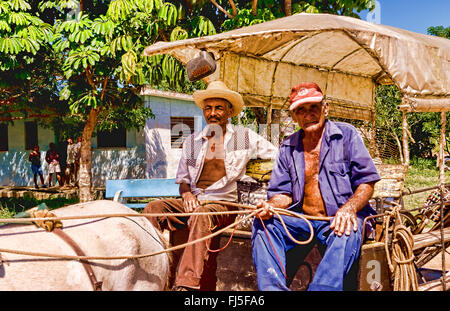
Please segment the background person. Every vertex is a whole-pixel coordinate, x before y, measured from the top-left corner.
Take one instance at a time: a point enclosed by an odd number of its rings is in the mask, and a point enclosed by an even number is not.
[[[49,149],[46,153],[45,159],[48,164],[49,175],[48,180],[48,186],[51,187],[52,180],[53,174],[55,174],[58,181],[58,183],[61,187],[61,178],[60,173],[61,171],[59,161],[59,155],[55,149],[55,145],[54,143],[50,143],[49,145]]]
[[[72,143],[74,142],[70,136],[67,140],[67,152],[66,165],[67,163],[66,169],[66,173],[65,175],[66,179],[65,184],[68,186],[74,186],[76,180],[75,179],[75,161],[76,145]]]
[[[40,176],[41,186],[45,187],[42,169],[41,164],[41,156],[40,149],[38,145],[36,145],[33,150],[30,154],[28,158],[28,159],[31,163],[31,167],[33,174],[33,178],[36,190],[37,189],[39,188],[37,182],[37,175],[39,175]]]

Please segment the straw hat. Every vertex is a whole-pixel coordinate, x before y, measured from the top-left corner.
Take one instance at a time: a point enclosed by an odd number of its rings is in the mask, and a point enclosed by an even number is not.
[[[202,109],[204,105],[204,100],[211,98],[221,98],[226,100],[230,102],[232,106],[233,110],[231,117],[238,115],[241,111],[244,105],[243,97],[238,93],[229,89],[222,81],[212,81],[208,86],[206,90],[197,91],[193,93],[193,98],[196,104]]]

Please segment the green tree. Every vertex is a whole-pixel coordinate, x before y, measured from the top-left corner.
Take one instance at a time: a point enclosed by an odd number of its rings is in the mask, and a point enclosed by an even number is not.
[[[450,27],[436,26],[432,26],[427,29],[427,33],[431,35],[443,37],[449,39],[450,39]]]
[[[45,117],[57,114],[60,107],[56,103],[57,99],[53,90],[58,82],[52,73],[57,63],[50,61],[55,59],[49,43],[53,34],[51,25],[45,22],[36,15],[36,9],[33,5],[33,1],[13,0],[15,1],[0,1],[0,116],[0,122],[8,121],[25,116]]]
[[[376,138],[378,154],[381,158],[385,158],[396,159],[397,154],[391,150],[388,146],[396,146],[398,151],[398,157],[403,163],[403,148],[401,143],[403,134],[402,129],[402,112],[396,108],[401,102],[402,96],[398,89],[395,85],[377,86],[374,103],[375,111]]]
[[[40,6],[44,14],[50,10],[54,16],[61,16],[54,22],[54,35],[51,45],[56,53],[62,60],[62,78],[59,84],[60,100],[67,102],[70,111],[71,121],[77,125],[82,124],[82,140],[79,181],[80,193],[80,201],[92,200],[91,183],[92,150],[90,142],[96,130],[111,130],[119,126],[141,128],[145,125],[145,120],[153,116],[150,109],[145,107],[139,95],[140,89],[146,85],[167,87],[173,90],[188,89],[184,68],[178,61],[169,55],[146,57],[142,56],[145,47],[159,40],[178,40],[192,36],[215,34],[215,28],[209,20],[198,15],[187,18],[183,6],[161,0],[112,0],[104,7],[104,1],[82,1],[78,3],[70,0],[43,1]]]
[[[428,34],[441,37],[448,39],[450,39],[450,27],[438,26],[432,26],[427,29]],[[447,121],[446,134],[446,143],[445,147],[447,154],[450,154],[450,134],[449,136],[450,130],[450,123],[449,121]],[[447,115],[447,120],[448,120],[450,119],[450,112],[448,112]],[[439,120],[435,122],[440,125],[440,117]],[[437,119],[436,116],[435,119]]]

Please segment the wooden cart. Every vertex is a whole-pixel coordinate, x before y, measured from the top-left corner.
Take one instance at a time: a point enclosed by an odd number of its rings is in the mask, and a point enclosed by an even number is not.
[[[421,220],[415,218],[408,212],[412,207],[404,207],[402,198],[412,192],[404,190],[404,181],[410,163],[408,145],[408,126],[406,117],[408,113],[434,112],[440,113],[442,122],[439,159],[440,181],[435,190],[440,194],[441,200],[433,207],[443,215],[430,232],[414,232],[412,240],[415,264],[416,277],[420,290],[449,289],[449,276],[445,264],[445,248],[449,245],[448,204],[443,198],[447,189],[444,171],[444,150],[446,119],[446,112],[450,111],[450,72],[448,68],[450,57],[450,40],[416,33],[392,27],[374,24],[354,18],[324,14],[307,14],[303,13],[210,36],[170,42],[158,42],[146,48],[145,55],[170,54],[185,64],[204,51],[210,52],[217,64],[215,72],[202,79],[206,82],[220,79],[231,89],[242,94],[247,107],[265,107],[267,111],[266,135],[272,142],[279,143],[279,112],[287,109],[288,95],[292,86],[301,81],[314,81],[320,86],[330,107],[330,117],[354,120],[370,125],[369,138],[369,149],[373,157],[377,155],[374,100],[376,86],[395,84],[402,94],[402,101],[398,107],[402,112],[403,130],[401,154],[402,163],[394,166],[380,162],[379,167],[383,180],[378,183],[374,198],[379,214],[375,219],[378,223],[378,234],[372,242],[363,245],[359,265],[358,289],[363,290],[391,290],[397,278],[392,273],[393,260],[391,251],[396,240],[389,229],[388,213],[400,209],[400,217],[392,225],[404,224],[414,231]],[[242,258],[235,254],[232,245],[220,255],[223,260],[237,260],[250,263],[246,270],[232,274],[223,271],[221,289],[242,289],[236,284],[251,277],[251,261],[249,255],[248,234],[242,233],[236,238],[236,247],[246,254]],[[429,273],[417,266],[438,255],[442,256],[441,272]],[[439,276],[433,283],[428,283],[435,275]],[[314,273],[314,263],[307,270]],[[296,288],[303,288],[302,280]],[[231,274],[236,280],[230,279]]]

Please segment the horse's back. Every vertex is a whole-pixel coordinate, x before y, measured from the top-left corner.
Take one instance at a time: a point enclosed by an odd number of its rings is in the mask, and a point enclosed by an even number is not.
[[[70,237],[87,256],[103,257],[134,256],[144,254],[150,254],[163,250],[164,246],[160,236],[148,220],[143,217],[94,217],[96,218],[62,220],[64,233]],[[0,251],[2,258],[2,263],[0,267],[0,290],[93,290],[88,274],[80,261],[62,258],[52,258],[9,253]],[[167,253],[145,257],[138,259],[106,259],[89,261],[97,280],[103,282],[102,290],[162,290],[166,284],[169,262]],[[68,256],[76,256],[75,252],[69,244],[56,234],[31,225],[10,224],[0,228],[0,249],[5,249]],[[57,217],[111,214],[138,214],[122,204],[115,202],[102,200],[77,204],[53,210]]]

